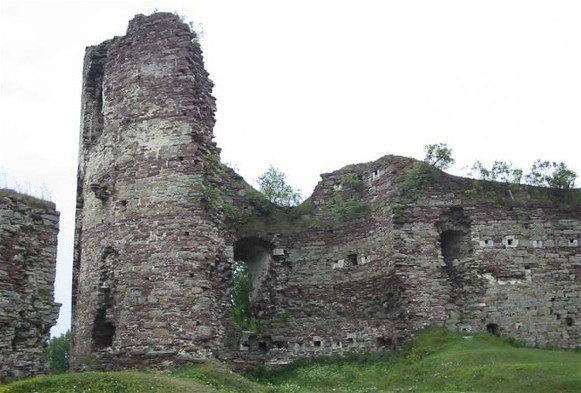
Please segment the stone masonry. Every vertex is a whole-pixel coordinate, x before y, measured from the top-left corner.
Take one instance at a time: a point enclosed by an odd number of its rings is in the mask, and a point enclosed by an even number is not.
[[[48,365],[44,353],[49,336],[50,329],[56,322],[60,305],[54,302],[53,289],[55,272],[59,215],[53,203],[41,200],[6,189],[0,189],[0,382],[8,377],[17,378],[37,375],[48,372]]]
[[[189,27],[173,14],[158,13],[148,17],[140,15],[130,22],[127,35],[87,48],[83,73],[82,120],[79,159],[75,254],[73,269],[73,367],[94,363],[110,369],[137,361],[142,365],[159,364],[167,359],[185,361],[202,357],[213,357],[221,347],[228,316],[228,265],[218,219],[206,209],[201,199],[211,194],[218,180],[211,166],[219,162],[219,151],[211,138],[214,122],[215,100],[211,95],[212,83],[203,67],[202,54]]]
[[[131,21],[126,35],[86,49],[79,161],[73,295],[73,369],[114,369],[138,367],[166,367],[203,358],[219,358],[238,368],[262,364],[275,367],[298,358],[355,352],[394,350],[417,331],[427,326],[443,326],[466,334],[482,332],[513,336],[533,345],[552,345],[564,348],[581,348],[581,208],[551,191],[523,186],[509,191],[506,185],[454,177],[432,169],[415,170],[421,164],[405,157],[388,156],[323,175],[312,196],[296,208],[280,208],[269,203],[232,170],[221,163],[213,137],[215,102],[195,34],[174,14],[158,13],[148,16],[138,15]],[[230,319],[230,290],[233,261],[245,261],[250,275],[252,311],[260,326],[256,332],[244,332]]]

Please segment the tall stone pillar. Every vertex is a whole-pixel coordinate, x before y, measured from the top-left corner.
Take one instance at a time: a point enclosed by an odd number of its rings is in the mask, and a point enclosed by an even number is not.
[[[194,32],[173,13],[156,13],[149,16],[138,15],[130,22],[126,35],[87,48],[84,63],[78,177],[75,252],[73,275],[73,338],[72,369],[113,369],[177,363],[197,358],[213,357],[220,348],[224,334],[223,320],[228,300],[224,274],[224,245],[220,230],[220,215],[207,208],[219,178],[212,172],[219,159],[219,150],[213,141],[215,101],[211,94],[213,84],[204,68],[202,54]]]

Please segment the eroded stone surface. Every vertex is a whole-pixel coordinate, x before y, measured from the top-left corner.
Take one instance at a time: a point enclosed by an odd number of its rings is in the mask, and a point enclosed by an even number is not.
[[[8,190],[0,189],[0,382],[7,377],[17,378],[32,376],[48,372],[48,366],[44,352],[49,336],[50,329],[56,322],[60,305],[54,302],[53,288],[55,276],[55,272],[59,215],[54,204]]]
[[[468,333],[487,331],[514,336],[534,345],[554,345],[565,348],[580,347],[581,263],[580,259],[581,213],[579,207],[562,207],[547,191],[523,187],[510,194],[500,186],[440,174],[406,186],[406,176],[414,160],[389,155],[371,163],[354,165],[323,175],[312,196],[296,209],[277,208],[264,201],[239,175],[219,162],[219,152],[212,140],[215,104],[211,94],[212,84],[203,68],[201,52],[187,26],[171,13],[137,17],[130,23],[127,35],[88,49],[85,61],[74,283],[73,364],[75,368],[163,367],[207,357],[219,358],[241,368],[256,364],[279,365],[297,358],[353,352],[393,350],[422,327],[436,325]],[[247,261],[251,275],[253,312],[259,323],[259,332],[243,332],[230,320],[230,287],[234,260]]]

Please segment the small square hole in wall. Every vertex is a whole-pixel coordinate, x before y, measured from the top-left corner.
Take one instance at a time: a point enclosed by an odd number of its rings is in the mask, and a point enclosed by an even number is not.
[[[490,323],[486,325],[486,329],[488,333],[498,336],[500,336],[500,330],[499,325],[498,325],[494,323]]]
[[[516,248],[519,242],[518,241],[514,236],[507,236],[503,239],[503,243],[506,248]]]
[[[566,317],[565,320],[567,326],[573,326],[573,318],[571,317]]]
[[[358,261],[357,254],[349,254],[347,257],[348,264],[352,266],[354,266],[358,265]]]
[[[274,348],[278,349],[282,349],[287,347],[287,342],[285,341],[273,341],[272,344]]]
[[[485,240],[480,240],[480,242],[479,242],[481,247],[490,248],[494,247],[494,243],[492,239],[483,239]]]
[[[294,349],[297,351],[301,351],[305,350],[305,344],[303,342],[299,342],[294,344]]]
[[[266,342],[259,342],[258,345],[259,350],[263,352],[267,352],[269,350],[268,345]]]
[[[340,259],[335,262],[332,263],[332,269],[334,269],[343,268],[345,265],[345,261],[344,259]]]
[[[316,347],[321,347],[322,343],[320,340],[316,340],[314,341],[313,342],[313,346]]]

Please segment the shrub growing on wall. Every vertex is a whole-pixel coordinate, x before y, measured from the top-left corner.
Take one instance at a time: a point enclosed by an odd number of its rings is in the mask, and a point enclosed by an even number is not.
[[[265,173],[258,178],[259,191],[263,193],[270,202],[279,206],[283,206],[290,207],[299,205],[301,201],[300,191],[292,188],[286,181],[286,175],[281,171],[271,165]]]

